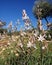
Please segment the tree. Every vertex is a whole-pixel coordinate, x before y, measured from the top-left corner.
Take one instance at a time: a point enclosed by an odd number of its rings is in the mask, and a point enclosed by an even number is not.
[[[3,33],[4,31],[7,32],[7,29],[4,29],[3,26],[7,25],[5,24],[7,23],[0,20],[0,33]]]
[[[38,13],[37,15],[38,8],[42,10],[41,11],[40,18],[43,19],[43,17],[46,21],[48,25],[48,22],[47,17],[52,17],[52,4],[50,2],[42,0],[38,0],[40,1],[35,1],[35,3],[33,7],[33,13],[37,19],[38,17]],[[39,4],[39,8],[38,6]]]
[[[5,32],[7,32],[7,29],[0,28],[0,33],[3,34]]]
[[[6,25],[6,22],[4,22],[0,20],[0,28]]]

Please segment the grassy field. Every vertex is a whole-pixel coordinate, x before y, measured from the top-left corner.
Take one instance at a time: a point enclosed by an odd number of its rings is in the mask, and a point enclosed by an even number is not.
[[[48,46],[49,47],[45,48],[44,47],[45,42],[44,44],[45,40],[44,42],[41,42],[36,39],[35,42],[34,42],[36,47],[32,46],[31,47],[27,47],[27,44],[29,40],[28,36],[20,37],[22,36],[16,36],[18,37],[14,36],[12,37],[15,37],[11,40],[9,37],[5,39],[1,40],[0,41],[0,65],[52,65],[52,42],[47,42]],[[20,40],[21,40],[21,41],[20,42]],[[1,45],[2,44],[4,45]]]

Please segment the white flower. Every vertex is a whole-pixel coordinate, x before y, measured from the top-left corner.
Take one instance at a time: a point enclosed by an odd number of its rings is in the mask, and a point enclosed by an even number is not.
[[[43,30],[42,25],[40,26],[40,30]]]
[[[18,46],[23,47],[23,45],[20,41],[20,43],[18,43]]]
[[[29,17],[27,16],[21,18],[24,20],[29,19]]]
[[[17,53],[14,55],[18,57],[20,55]]]
[[[49,33],[49,38],[51,38],[51,35]]]
[[[21,32],[21,36],[24,36],[23,32],[22,34]]]
[[[26,13],[26,10],[23,10],[22,15],[23,15],[22,19],[24,20],[29,19],[29,18]]]
[[[30,26],[29,25],[28,21],[27,23],[25,23],[26,26]]]
[[[45,40],[43,36],[40,34],[40,37],[38,37],[38,41],[42,41],[41,42],[44,40]]]
[[[9,40],[7,44],[10,45],[11,43],[10,44]]]
[[[33,46],[32,45],[32,44],[29,40],[29,43],[27,45],[28,48]]]
[[[45,46],[43,46],[42,48],[44,51],[45,47]]]
[[[25,34],[27,33],[23,32],[24,35],[27,35]]]
[[[23,36],[27,34],[25,32],[21,32],[21,36]]]
[[[4,48],[1,50],[4,51],[6,49]]]
[[[27,45],[28,48],[34,47],[33,48],[37,49],[36,45],[31,43],[29,40],[29,43]]]
[[[13,53],[13,50],[11,50],[11,53]]]
[[[28,20],[29,18],[27,15],[26,10],[23,10],[22,15],[23,15],[22,19],[24,20]]]
[[[15,41],[16,41],[14,36],[12,36],[12,40]]]
[[[13,41],[16,41],[14,38]]]
[[[18,36],[16,36],[16,39],[18,39]]]

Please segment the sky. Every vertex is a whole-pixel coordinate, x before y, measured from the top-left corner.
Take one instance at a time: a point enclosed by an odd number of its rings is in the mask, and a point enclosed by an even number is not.
[[[37,27],[37,20],[34,16],[32,12],[32,10],[35,0],[0,0],[0,20],[4,21],[5,23],[6,21],[6,26],[5,26],[6,28],[11,21],[12,21],[13,25],[15,25],[18,18],[19,20],[20,18],[20,25],[18,25],[18,29],[19,31],[22,25],[23,28],[24,24],[24,23],[22,19],[22,10],[25,9],[27,13],[27,14],[32,22],[31,22],[34,27]],[[45,26],[46,22],[47,21],[43,20],[42,21],[44,29],[46,29],[46,24]],[[49,20],[51,23],[52,19],[48,18],[48,22]]]

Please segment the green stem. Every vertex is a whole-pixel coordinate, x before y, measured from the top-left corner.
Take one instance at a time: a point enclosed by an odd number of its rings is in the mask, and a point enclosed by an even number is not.
[[[40,53],[41,65],[43,65],[43,59],[42,48],[42,43],[40,41]]]

